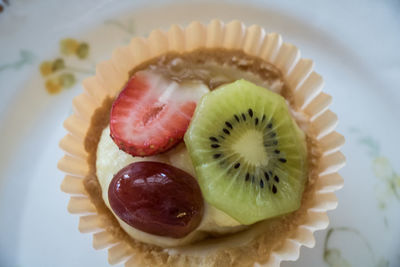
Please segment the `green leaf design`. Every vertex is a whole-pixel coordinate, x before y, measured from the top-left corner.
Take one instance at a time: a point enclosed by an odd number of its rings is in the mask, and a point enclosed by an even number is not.
[[[388,158],[384,157],[375,157],[372,163],[372,168],[375,176],[380,179],[384,181],[387,181],[391,179],[393,175],[393,170]]]
[[[54,72],[58,70],[64,69],[65,67],[65,63],[63,59],[62,58],[58,58],[54,60],[52,64],[52,68],[53,72]]]
[[[74,85],[76,81],[75,76],[71,73],[64,73],[59,76],[59,82],[63,88],[70,88]]]
[[[106,20],[105,23],[106,24],[114,26],[120,29],[128,34],[132,36],[135,34],[135,25],[133,20],[130,20],[125,23],[124,21],[124,23],[117,20]]]
[[[376,262],[375,258],[375,254],[369,242],[357,229],[349,227],[337,227],[333,228],[330,228],[327,233],[325,237],[324,246],[324,251],[323,258],[325,262],[331,267],[347,267],[352,265],[341,255],[341,252],[339,248],[329,247],[329,242],[333,234],[338,232],[355,234],[353,235],[357,236],[364,243],[370,257],[371,266],[379,266],[380,262]],[[359,247],[354,249],[360,249]]]
[[[391,177],[390,184],[391,191],[395,197],[396,197],[399,202],[400,200],[400,177],[397,173],[393,173],[393,176]]]
[[[385,210],[387,206],[386,204],[387,203],[382,200],[378,200],[378,208],[381,210]]]
[[[86,59],[89,54],[89,45],[86,43],[81,43],[78,47],[77,51],[76,52],[77,56],[81,59]]]
[[[359,136],[358,142],[363,145],[369,150],[368,152],[372,160],[372,170],[375,177],[379,179],[382,182],[376,186],[375,189],[377,195],[378,205],[379,210],[385,210],[387,206],[393,202],[390,198],[395,197],[397,201],[400,201],[400,176],[395,170],[388,158],[381,155],[380,146],[378,141],[372,137],[368,135],[364,135],[358,128],[354,127],[350,127],[349,130],[350,132]]]
[[[34,55],[31,51],[25,50],[20,50],[20,56],[22,60],[25,64],[32,64],[34,60],[35,56]]]
[[[324,252],[324,259],[327,264],[331,267],[351,267],[351,265],[347,260],[342,257],[341,253],[338,249],[334,248],[330,249],[329,249]]]
[[[377,264],[376,263],[376,267],[389,267],[389,261],[383,258],[380,258]]]
[[[359,142],[369,148],[370,155],[373,157],[375,157],[379,156],[380,152],[380,148],[379,144],[376,140],[369,136],[365,136],[367,137],[361,137],[363,138],[359,139]]]
[[[30,51],[26,50],[20,50],[19,55],[19,59],[14,62],[8,63],[1,65],[0,66],[0,71],[2,71],[8,69],[13,69],[17,70],[24,66],[28,64],[32,64],[33,63],[35,58],[34,54]]]
[[[372,167],[375,176],[385,182],[388,189],[388,191],[386,195],[385,193],[385,198],[392,196],[395,196],[400,202],[400,175],[394,171],[394,169],[390,162],[388,158],[384,157],[376,157],[373,161]]]

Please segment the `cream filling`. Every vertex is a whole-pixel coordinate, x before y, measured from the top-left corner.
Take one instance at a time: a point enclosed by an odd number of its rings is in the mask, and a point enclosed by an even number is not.
[[[109,126],[103,130],[98,146],[97,151],[96,169],[98,180],[102,189],[102,196],[105,203],[117,219],[121,226],[130,237],[143,242],[165,247],[174,247],[189,244],[202,239],[209,235],[220,235],[237,232],[247,228],[247,226],[242,225],[228,215],[205,202],[205,208],[203,218],[199,226],[192,232],[186,236],[180,239],[165,237],[149,234],[134,228],[123,221],[114,213],[109,203],[108,196],[108,191],[109,185],[115,174],[124,167],[131,163],[139,161],[152,161],[163,162],[184,170],[196,178],[191,160],[184,143],[182,143],[168,152],[154,156],[146,157],[134,157],[120,150],[110,137],[110,133]]]

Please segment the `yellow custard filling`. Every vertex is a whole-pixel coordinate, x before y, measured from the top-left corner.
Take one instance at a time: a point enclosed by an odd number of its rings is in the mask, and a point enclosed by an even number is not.
[[[98,180],[101,186],[103,199],[107,207],[112,211],[108,198],[108,191],[109,185],[115,174],[124,167],[131,163],[139,161],[153,161],[166,163],[183,170],[195,177],[195,174],[191,160],[184,143],[179,144],[179,145],[166,153],[148,157],[134,157],[120,150],[110,137],[110,131],[108,126],[103,131],[98,145],[96,167]],[[137,240],[147,243],[157,245],[164,247],[171,247],[189,244],[202,239],[210,235],[220,235],[237,232],[248,227],[241,224],[228,215],[205,202],[205,209],[202,221],[198,227],[188,235],[182,238],[171,238],[154,235],[138,230],[127,224],[116,216],[121,226],[129,236]]]

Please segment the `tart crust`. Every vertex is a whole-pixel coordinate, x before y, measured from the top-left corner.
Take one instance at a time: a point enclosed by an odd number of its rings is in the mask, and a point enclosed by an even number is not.
[[[166,249],[134,240],[123,231],[115,217],[106,206],[102,198],[101,188],[96,175],[96,157],[97,147],[102,131],[109,123],[109,115],[114,98],[108,97],[103,102],[101,107],[96,110],[92,116],[90,126],[85,138],[84,145],[88,155],[87,162],[90,170],[84,181],[84,186],[97,210],[98,214],[106,221],[107,229],[115,238],[126,241],[132,248],[135,254],[134,258],[136,265],[157,266],[252,266],[256,262],[266,262],[270,256],[270,252],[279,248],[288,237],[301,225],[305,223],[308,209],[316,203],[314,198],[321,154],[311,123],[306,123],[305,132],[308,152],[309,176],[303,194],[301,206],[297,211],[289,214],[257,223],[245,231],[219,238],[211,237],[197,243],[172,249]],[[292,97],[279,70],[272,65],[258,58],[246,54],[240,50],[212,49],[203,48],[192,52],[179,53],[171,52],[145,62],[131,71],[131,75],[139,70],[145,69],[150,65],[168,62],[177,56],[183,57],[190,62],[206,61],[212,59],[219,63],[228,63],[246,71],[259,75],[262,79],[271,81],[278,78],[283,84],[281,95],[287,99],[291,109],[296,110]]]

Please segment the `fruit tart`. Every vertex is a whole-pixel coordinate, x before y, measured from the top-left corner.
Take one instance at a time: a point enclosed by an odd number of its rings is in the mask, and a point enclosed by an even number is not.
[[[82,196],[72,196],[69,205],[69,212],[82,214],[79,227],[82,232],[94,232],[94,248],[109,248],[109,263],[125,262],[126,266],[251,266],[257,263],[278,266],[282,260],[297,260],[301,245],[312,247],[314,243],[313,231],[327,227],[328,221],[325,211],[336,208],[337,202],[333,192],[342,186],[342,178],[336,173],[344,164],[344,158],[339,150],[345,139],[333,130],[338,119],[328,108],[331,97],[321,92],[322,80],[312,69],[312,61],[300,59],[298,49],[282,42],[278,34],[266,34],[258,25],[245,28],[242,23],[235,21],[226,25],[216,20],[207,25],[194,22],[184,29],[174,25],[168,32],[153,31],[147,39],[134,38],[130,45],[116,50],[111,60],[99,65],[95,76],[84,81],[85,92],[73,101],[77,112],[64,123],[70,132],[61,142],[61,147],[69,153],[59,162],[59,168],[68,173],[62,185],[62,191]]]

